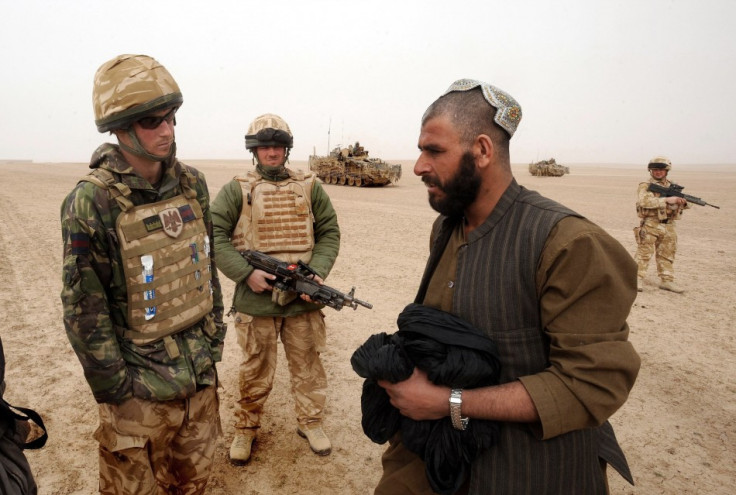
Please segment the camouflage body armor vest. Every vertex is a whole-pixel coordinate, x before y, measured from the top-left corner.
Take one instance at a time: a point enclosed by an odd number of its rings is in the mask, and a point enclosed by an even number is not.
[[[116,221],[116,229],[127,289],[127,328],[122,335],[137,345],[144,345],[170,336],[196,323],[212,311],[213,303],[211,284],[210,245],[201,208],[189,183],[197,180],[190,173],[183,172],[180,180],[183,194],[159,202],[135,206],[127,197],[131,192],[128,186],[116,181],[112,173],[104,169],[95,169],[82,180],[89,181],[108,191],[121,209]]]
[[[313,215],[311,204],[311,194],[314,181],[312,174],[305,174],[288,170],[289,178],[279,182],[272,182],[264,179],[254,172],[250,172],[244,177],[238,176],[234,178],[241,186],[243,201],[240,217],[232,234],[231,242],[238,251],[254,250],[263,252],[287,262],[295,262],[299,260],[309,264],[314,246]]]
[[[657,219],[658,221],[677,220],[681,218],[682,208],[678,205],[667,205],[656,208],[642,208],[638,203],[636,207],[637,214],[642,220],[642,225],[644,224],[644,220],[651,218]],[[640,198],[644,191],[648,191],[649,184],[656,184],[666,188],[670,188],[671,182],[665,178],[665,179],[661,181],[651,180],[647,182],[643,182],[639,184],[639,189],[638,194]],[[648,192],[656,198],[660,198],[661,197],[660,193]]]

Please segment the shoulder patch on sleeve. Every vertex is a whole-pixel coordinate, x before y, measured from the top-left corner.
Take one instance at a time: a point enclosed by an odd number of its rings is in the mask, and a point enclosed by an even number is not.
[[[71,250],[72,254],[77,255],[84,255],[89,254],[90,238],[88,234],[84,233],[76,233],[71,235]]]

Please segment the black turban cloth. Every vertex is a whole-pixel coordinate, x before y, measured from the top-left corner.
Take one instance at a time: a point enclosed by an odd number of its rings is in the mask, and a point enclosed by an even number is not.
[[[402,415],[391,404],[387,393],[376,381],[381,380],[397,383],[410,377],[415,367],[427,373],[429,380],[436,384],[453,388],[476,388],[498,384],[500,365],[495,344],[481,331],[454,315],[418,304],[408,304],[398,318],[398,332],[391,334],[381,333],[373,335],[352,354],[351,364],[355,372],[364,379],[361,402],[363,432],[374,442],[382,445],[400,430],[403,444],[425,462],[427,479],[433,490],[441,495],[452,494],[458,490],[468,475],[473,461],[481,451],[490,447],[495,443],[498,433],[498,425],[495,421],[473,419],[464,431],[454,429],[449,417],[436,420],[416,421]]]

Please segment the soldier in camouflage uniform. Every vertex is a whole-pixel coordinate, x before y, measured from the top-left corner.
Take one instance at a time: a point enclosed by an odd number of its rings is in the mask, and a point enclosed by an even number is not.
[[[99,444],[100,493],[115,494],[203,493],[211,471],[216,440],[221,431],[215,363],[221,360],[225,331],[221,290],[209,244],[212,234],[208,189],[203,173],[176,160],[174,136],[175,114],[184,99],[169,71],[146,55],[120,55],[99,67],[92,91],[97,130],[114,134],[119,144],[102,144],[92,155],[89,174],[79,182],[61,205],[61,222],[64,247],[62,303],[66,332],[99,407],[99,425],[94,435]]]
[[[643,283],[651,256],[655,255],[657,271],[661,281],[658,288],[681,294],[684,290],[675,284],[673,264],[677,245],[677,236],[675,228],[675,221],[679,219],[684,209],[689,207],[685,199],[678,197],[660,197],[660,193],[655,193],[648,190],[649,185],[653,183],[665,187],[669,187],[671,183],[667,178],[668,173],[671,168],[671,161],[667,158],[659,155],[650,160],[648,168],[651,177],[649,181],[640,183],[638,187],[636,209],[640,220],[640,226],[634,229],[638,246],[635,257],[638,267],[638,291],[643,291]]]
[[[233,305],[235,327],[243,356],[239,371],[240,397],[236,409],[235,435],[230,450],[230,461],[236,465],[243,465],[250,459],[252,445],[261,424],[263,407],[272,389],[277,356],[277,339],[281,339],[290,371],[297,423],[297,433],[308,440],[311,449],[320,456],[331,453],[331,444],[322,427],[326,398],[327,378],[319,356],[325,345],[325,327],[321,306],[311,302],[307,296],[298,299],[294,293],[282,292],[268,285],[276,277],[251,266],[239,253],[247,249],[260,251],[287,262],[305,261],[319,274],[316,279],[321,283],[331,270],[339,251],[340,233],[336,213],[326,192],[312,175],[285,168],[294,137],[287,123],[277,115],[263,114],[251,123],[245,138],[246,149],[253,154],[255,170],[234,178],[222,188],[212,205],[215,242],[219,269],[236,283]]]

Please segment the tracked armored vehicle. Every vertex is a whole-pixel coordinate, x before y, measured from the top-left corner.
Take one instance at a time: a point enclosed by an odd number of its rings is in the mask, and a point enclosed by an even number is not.
[[[315,173],[322,181],[328,184],[336,184],[363,187],[369,187],[384,186],[398,181],[401,176],[401,164],[390,164],[378,158],[369,158],[368,153],[357,141],[354,146],[350,144],[347,148],[335,147],[328,156],[318,156],[314,154],[309,157],[309,169]]]
[[[553,157],[549,160],[544,160],[529,164],[529,171],[532,176],[553,176],[558,177],[570,173],[569,167],[558,164]]]

